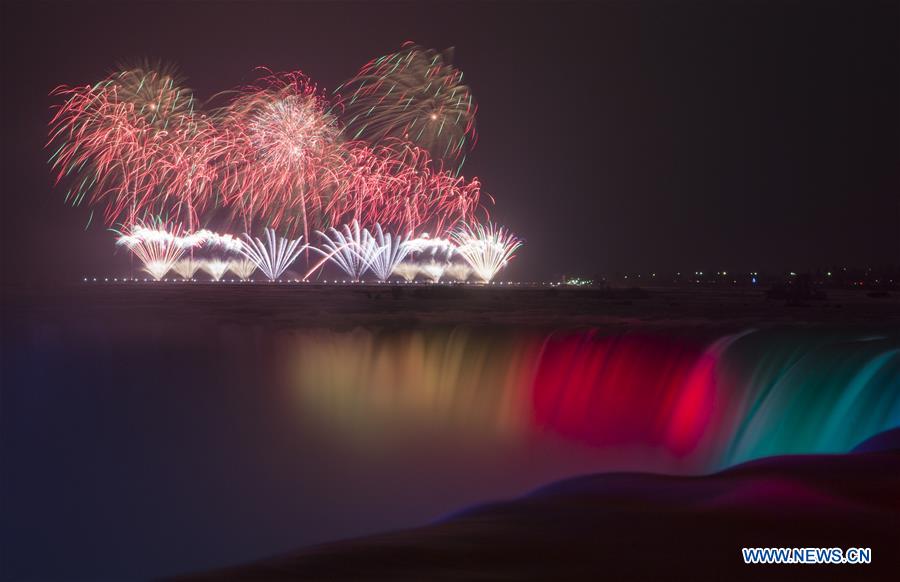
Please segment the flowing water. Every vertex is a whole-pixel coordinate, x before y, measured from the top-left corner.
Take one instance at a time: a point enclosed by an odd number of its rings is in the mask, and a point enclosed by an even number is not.
[[[598,329],[562,332],[493,331],[456,327],[444,330],[323,332],[300,333],[288,340],[282,357],[290,388],[297,396],[297,409],[305,411],[316,425],[340,439],[363,447],[394,446],[425,432],[523,447],[548,437],[595,450],[598,458],[607,457],[610,469],[626,468],[652,471],[707,472],[766,455],[845,452],[872,434],[900,425],[900,335],[833,331],[752,330],[711,337],[672,333],[606,333]]]
[[[423,524],[474,504],[518,495],[560,478],[596,471],[635,470],[696,475],[771,454],[844,452],[877,432],[900,425],[900,334],[897,330],[783,327],[723,330],[704,327],[545,329],[522,326],[440,326],[270,329],[253,323],[181,324],[153,320],[139,325],[93,319],[72,326],[33,322],[21,327],[21,340],[4,344],[7,382],[3,399],[4,533],[14,551],[3,558],[10,573],[25,577],[114,578],[162,575],[241,562],[312,543]]]

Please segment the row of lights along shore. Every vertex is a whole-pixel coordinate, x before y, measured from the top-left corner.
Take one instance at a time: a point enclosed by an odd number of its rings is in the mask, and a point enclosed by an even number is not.
[[[457,285],[467,285],[482,287],[491,285],[508,286],[548,286],[555,287],[565,285],[560,282],[534,282],[494,281],[486,283],[467,281],[368,281],[332,280],[312,281],[297,279],[280,279],[273,281],[261,280],[263,281],[235,279],[206,280],[171,278],[166,278],[159,280],[148,278],[132,278],[120,277],[108,278],[84,277],[82,282],[91,283],[180,283],[221,284],[225,283],[236,284],[261,284],[265,285],[278,284],[323,285],[444,285],[452,286]]]

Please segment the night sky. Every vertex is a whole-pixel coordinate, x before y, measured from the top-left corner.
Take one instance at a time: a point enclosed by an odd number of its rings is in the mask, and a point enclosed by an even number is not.
[[[438,3],[228,2],[4,3],[2,23],[3,277],[38,282],[72,281],[84,275],[120,274],[128,261],[121,251],[113,258],[112,235],[96,222],[84,233],[89,209],[66,207],[63,188],[53,188],[45,149],[50,91],[58,84],[90,84],[104,77],[118,62],[149,58],[175,63],[201,100],[254,78],[253,67],[304,71],[330,91],[371,58],[394,51],[407,39],[438,50],[455,45],[455,63],[463,70],[479,104],[479,142],[466,165],[466,175],[477,175],[496,200],[491,216],[521,234],[528,243],[507,273],[517,279],[636,270],[800,270],[835,264],[874,265],[898,262],[900,245],[900,3],[851,1],[845,2],[756,2]]]

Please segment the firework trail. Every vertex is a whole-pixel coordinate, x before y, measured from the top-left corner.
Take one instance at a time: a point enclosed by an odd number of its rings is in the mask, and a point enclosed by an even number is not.
[[[469,88],[462,83],[463,74],[451,65],[452,48],[440,53],[407,42],[398,52],[375,59],[364,66],[355,76],[337,89],[339,110],[345,125],[345,133],[351,140],[364,139],[376,145],[389,138],[406,140],[430,152],[437,159],[456,160],[460,168],[467,153],[476,140],[475,123],[476,104]]]
[[[242,280],[248,280],[257,269],[257,265],[253,260],[246,258],[234,260],[229,261],[229,270]]]
[[[444,276],[451,279],[459,281],[466,281],[472,273],[472,269],[468,264],[458,263],[452,263],[445,269]]]
[[[230,262],[218,259],[214,259],[201,262],[201,268],[215,281],[219,281],[230,268]]]
[[[179,236],[181,228],[176,226],[172,231],[168,230],[163,223],[161,222],[151,226],[137,225],[131,228],[127,234],[121,232],[116,244],[127,247],[144,265],[143,270],[157,280],[162,279],[181,257],[187,249],[194,245],[196,241]]]
[[[375,233],[371,237],[373,241],[372,251],[366,261],[366,268],[372,271],[378,280],[383,282],[387,280],[401,261],[407,256],[409,249],[406,244],[408,237],[395,236],[382,230],[381,225],[376,223],[374,229]]]
[[[342,138],[336,118],[327,111],[328,103],[304,74],[294,72],[267,75],[256,84],[240,90],[237,98],[217,114],[221,127],[219,140],[224,143],[221,175],[225,202],[247,227],[256,222],[302,234],[308,239],[310,231],[355,220],[365,225],[380,223],[400,231],[415,231],[427,226],[436,232],[448,232],[459,223],[470,221],[481,208],[481,186],[477,180],[467,180],[442,169],[426,151],[405,140],[387,139],[376,145],[361,141],[347,141]]]
[[[187,258],[183,258],[174,263],[172,270],[184,279],[188,280],[193,278],[196,273],[201,268],[202,262],[189,257]]]
[[[209,119],[195,110],[195,101],[190,90],[183,88],[171,71],[138,67],[117,73],[92,86],[70,87],[60,86],[51,94],[65,98],[51,118],[48,147],[55,149],[50,161],[57,183],[68,177],[72,184],[65,201],[77,206],[87,199],[88,203],[104,206],[104,216],[107,223],[135,224],[147,216],[164,215],[180,221],[191,229],[213,194],[216,166],[210,162],[220,154],[216,130]]]
[[[419,272],[424,275],[434,283],[438,283],[449,265],[446,263],[441,263],[434,261],[429,262],[419,266]]]
[[[229,253],[239,253],[243,246],[242,240],[230,234],[222,234],[208,230],[203,229],[188,236],[198,242],[196,243],[212,250],[220,250]]]
[[[53,150],[50,161],[57,180],[72,183],[66,199],[73,204],[101,205],[106,223],[126,229],[142,225],[149,217],[164,216],[198,241],[187,245],[233,253],[242,252],[242,240],[195,227],[227,215],[250,233],[257,227],[274,228],[307,241],[311,230],[326,231],[342,223],[406,233],[429,233],[438,238],[487,216],[484,201],[493,202],[476,178],[468,180],[443,166],[445,156],[462,154],[474,136],[474,103],[458,72],[438,54],[409,44],[401,52],[366,65],[365,74],[347,84],[354,96],[331,103],[302,72],[267,73],[253,84],[222,94],[227,101],[207,115],[201,110],[192,93],[171,70],[145,65],[120,71],[91,86],[59,87],[52,93],[64,100],[51,117],[48,147]],[[441,120],[437,133],[420,129],[412,137],[408,132],[382,131],[374,141],[368,131],[358,139],[348,139],[349,132],[340,125],[339,118],[388,85],[370,82],[387,74],[386,64],[412,88],[415,76],[426,75],[430,88],[422,95],[407,93],[398,124],[419,127],[408,114],[429,107]],[[406,249],[392,236],[390,252],[365,257],[380,278],[389,274]],[[386,101],[366,114],[365,128],[382,130],[390,109]],[[455,133],[452,144],[434,148]],[[355,252],[370,253],[360,240]]]
[[[343,225],[341,229],[331,228],[326,232],[317,232],[323,240],[321,248],[313,248],[344,271],[354,282],[360,280],[379,250],[376,241],[366,229],[360,227],[359,223],[355,220],[349,225]]]
[[[276,239],[275,229],[267,228],[265,232],[265,242],[258,238],[253,238],[248,234],[244,234],[246,242],[239,252],[252,262],[271,280],[275,282],[307,246],[301,246],[302,237],[292,240],[281,238]]]
[[[457,246],[457,251],[469,264],[476,275],[484,282],[490,282],[494,277],[511,259],[517,250],[524,243],[513,234],[503,227],[489,223],[485,226],[477,224],[473,227],[467,225],[460,228],[453,233],[452,238]]]
[[[426,256],[442,258],[448,261],[453,257],[457,249],[455,242],[450,239],[437,237],[433,238],[427,233],[414,239],[410,239],[406,243],[410,253],[415,255],[420,258]]]
[[[392,273],[401,277],[408,282],[412,282],[416,277],[420,270],[419,265],[413,262],[402,262],[396,265]]]
[[[437,234],[448,233],[459,224],[473,221],[482,208],[480,183],[477,179],[467,180],[435,165],[428,152],[409,143],[397,140],[390,140],[384,145],[373,146],[357,143],[345,144],[340,193],[325,209],[332,224],[347,223],[355,219],[365,225],[378,223],[397,232],[420,232],[426,229]]]
[[[219,113],[222,139],[228,144],[223,160],[223,186],[226,202],[232,206],[248,228],[252,219],[259,219],[271,227],[302,233],[308,240],[310,230],[322,223],[323,208],[333,195],[341,176],[341,148],[339,141],[340,130],[335,117],[327,113],[328,103],[306,76],[298,72],[266,75],[254,85],[242,88],[234,101]]]

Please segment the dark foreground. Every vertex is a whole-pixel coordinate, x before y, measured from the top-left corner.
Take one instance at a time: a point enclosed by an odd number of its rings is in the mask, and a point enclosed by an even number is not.
[[[702,580],[892,579],[900,565],[900,428],[872,439],[857,452],[844,455],[775,457],[741,465],[720,473],[699,477],[675,477],[637,473],[601,474],[566,480],[515,500],[484,505],[430,526],[323,545],[248,565],[180,578],[185,581],[228,580],[619,580],[661,579]],[[871,565],[744,565],[741,547],[872,547]]]

